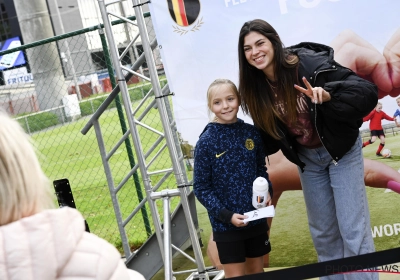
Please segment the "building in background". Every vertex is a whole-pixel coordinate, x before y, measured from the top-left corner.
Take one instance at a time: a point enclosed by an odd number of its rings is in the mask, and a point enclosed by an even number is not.
[[[84,77],[107,70],[100,38],[98,32],[89,32],[82,35],[78,35],[70,38],[58,41],[57,45],[63,68],[65,78],[72,81],[74,73],[78,78],[79,82],[84,82]],[[97,0],[46,0],[47,6],[55,36],[98,25],[102,20]],[[10,38],[17,37],[21,38],[21,43],[24,44],[13,0],[0,0],[0,41],[4,41]],[[121,24],[113,27],[115,41],[121,53],[127,45],[138,33],[138,28],[131,24]],[[126,17],[133,16],[135,11],[132,7],[132,1],[123,1],[110,5],[107,9],[118,15]],[[128,65],[132,64],[137,58],[142,53],[143,49],[139,38],[135,44],[124,58],[122,63]],[[150,18],[146,19],[150,40],[154,39],[155,35],[152,26]],[[0,85],[5,85],[4,78],[0,80]],[[30,73],[29,62],[25,66]],[[157,58],[156,63],[161,65],[161,61]],[[154,57],[159,58],[158,53]],[[146,6],[142,7],[147,11]],[[112,18],[113,21],[119,18]],[[72,64],[68,61],[72,59]]]
[[[93,94],[110,92],[112,90],[101,40],[98,30],[94,29],[82,34],[59,40],[54,43],[48,43],[22,51],[0,56],[0,106],[13,115],[18,115],[46,110],[58,110],[59,106],[64,106],[64,96],[73,94],[79,100]],[[103,22],[97,0],[35,0],[26,5],[24,0],[0,0],[0,51],[11,49],[20,44],[31,43],[67,33],[71,33],[95,26]],[[113,26],[114,39],[121,55],[132,39],[137,37],[139,31],[136,25],[125,23]],[[128,0],[115,3],[106,7],[108,11],[123,17],[135,16],[132,1]],[[124,57],[121,64],[129,68],[143,52],[139,36],[135,43]],[[37,16],[32,15],[31,10],[42,13],[39,20],[48,20],[44,32],[32,25],[32,34],[25,16],[34,23]],[[155,35],[150,17],[146,17],[145,20],[150,40],[155,39]],[[158,49],[154,49],[154,57],[160,73],[164,72]],[[143,75],[148,75],[145,62],[139,70]],[[128,84],[140,81],[138,77],[132,77]],[[19,20],[17,15],[24,15],[24,19]],[[143,6],[144,12],[148,12],[147,6]],[[112,22],[120,18],[111,17]],[[33,56],[32,51],[36,52]]]
[[[20,30],[13,1],[5,0],[0,0],[0,41],[4,41],[9,38],[17,36],[21,37],[21,30]]]

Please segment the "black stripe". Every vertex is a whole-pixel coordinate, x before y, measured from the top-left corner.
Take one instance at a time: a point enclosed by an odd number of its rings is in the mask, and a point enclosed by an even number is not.
[[[292,280],[301,279],[307,279],[352,271],[366,269],[370,269],[384,265],[400,262],[400,248],[395,248],[367,254],[351,257],[335,260],[317,263],[301,266],[267,272],[256,274],[232,278],[232,279],[253,280],[257,280],[266,279],[270,280],[277,279],[288,279]]]
[[[189,26],[190,25],[195,22],[199,15],[200,11],[200,4],[199,0],[184,0],[185,6],[185,10],[188,22]]]
[[[171,0],[167,0],[168,6],[169,11],[172,18],[175,22],[177,22],[176,19],[173,7],[173,5]]]

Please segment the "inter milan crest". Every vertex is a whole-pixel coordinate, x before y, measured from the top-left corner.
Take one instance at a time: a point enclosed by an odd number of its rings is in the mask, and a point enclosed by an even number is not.
[[[198,30],[203,23],[202,18],[199,19],[200,11],[200,0],[167,0],[169,12],[172,18],[177,25],[173,25],[174,31],[175,32],[181,35],[184,35],[190,31],[194,32]]]
[[[254,141],[251,139],[246,139],[245,143],[245,147],[249,150],[253,150],[254,148]]]

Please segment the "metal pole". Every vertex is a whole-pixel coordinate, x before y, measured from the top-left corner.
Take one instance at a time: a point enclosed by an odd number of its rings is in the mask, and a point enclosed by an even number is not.
[[[142,10],[137,0],[133,0],[134,9],[137,16],[137,20],[139,28],[141,32],[143,49],[146,57],[146,62],[147,62],[152,85],[156,97],[162,97],[162,93],[159,82],[158,75],[154,62],[153,52],[152,51],[147,33],[147,29],[142,15]],[[160,98],[156,99],[160,114],[165,134],[165,138],[169,148],[170,156],[173,166],[178,185],[180,186],[185,184],[185,176],[183,175],[184,171],[182,169],[177,157],[178,152],[174,143],[172,132],[164,102],[162,102]]]
[[[178,154],[169,120],[165,103],[161,100],[162,94],[153,55],[148,36],[146,25],[144,20],[142,8],[138,0],[132,0],[142,40],[143,48],[145,54],[151,80],[155,95],[158,98],[156,99],[162,122],[165,134],[165,138],[169,149],[170,156],[178,187],[181,193],[181,200],[191,239],[193,251],[196,259],[199,273],[204,273],[206,270],[195,226],[194,225],[189,206],[188,199],[188,194],[189,188],[184,185],[188,182],[183,174],[185,172],[177,157]],[[208,279],[208,275],[205,273],[203,279]]]
[[[163,212],[164,210],[163,229],[164,250],[165,254],[164,265],[164,270],[165,280],[171,280],[173,279],[172,268],[172,250],[170,245],[171,243],[171,228],[170,205],[170,200],[168,195],[168,191],[162,191],[163,197]]]
[[[129,28],[127,23],[126,22],[122,25],[124,25],[124,30],[126,38],[126,43],[128,43],[131,41],[130,36]],[[126,16],[125,8],[124,7],[123,2],[119,2],[120,12],[121,10],[121,16],[125,18]],[[131,64],[132,66],[135,60],[135,57],[131,46],[129,49],[129,55],[131,62]]]
[[[69,47],[68,40],[69,39],[64,39],[64,44],[66,49],[67,57],[68,62],[71,68],[71,70],[74,82],[77,95],[79,101],[83,99],[82,98],[79,86],[77,79],[75,70],[72,58]],[[61,16],[59,9],[57,0],[54,0],[55,7],[61,31],[61,34],[64,34],[65,32]]]
[[[107,67],[111,83],[113,90],[116,86],[114,72],[111,61],[106,40],[103,29],[99,27],[99,34],[101,39],[105,60]],[[115,99],[116,106],[122,130],[122,134],[125,134],[127,130],[127,126],[126,124],[121,101],[118,94]],[[135,160],[133,154],[132,146],[129,138],[125,138],[125,144],[131,168],[135,167]],[[134,181],[139,203],[142,201],[144,197],[142,191],[138,174],[136,171],[133,175]],[[149,218],[145,207],[142,207],[141,210],[148,238],[152,233],[151,226],[149,220]]]
[[[129,93],[127,88],[126,83],[119,60],[118,50],[116,46],[112,31],[111,25],[106,8],[105,1],[103,0],[98,0],[99,4],[100,11],[104,22],[104,26],[106,34],[110,49],[110,51],[114,65],[119,87],[122,95],[126,115],[130,117],[127,118],[130,129],[130,133],[133,141],[137,156],[138,162],[140,169],[144,185],[147,192],[151,192],[151,184],[149,176],[145,173],[146,167],[146,163],[144,157],[139,153],[143,150],[140,139],[138,135],[138,130],[135,122],[133,118],[132,104],[129,97]],[[159,218],[155,213],[157,213],[157,209],[155,203],[148,203],[151,209],[152,217],[155,224]],[[160,250],[164,251],[163,250],[162,237],[160,230],[156,228],[157,241],[158,241]],[[149,199],[150,195],[147,195],[148,201]],[[165,252],[161,252],[163,257],[164,253]]]
[[[123,223],[122,219],[121,210],[117,202],[117,198],[116,193],[114,187],[110,190],[111,197],[113,204],[114,210],[116,214],[116,218],[118,226],[120,233],[122,244],[125,256],[127,259],[131,255],[128,238],[126,233],[123,229]],[[113,179],[111,169],[106,159],[106,152],[105,145],[100,126],[100,125],[97,119],[94,124],[95,131],[101,156],[106,177],[109,186],[113,186]]]

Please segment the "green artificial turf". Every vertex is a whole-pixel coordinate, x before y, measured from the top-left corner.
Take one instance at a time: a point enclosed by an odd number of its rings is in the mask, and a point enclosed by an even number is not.
[[[94,129],[93,127],[85,136],[80,132],[90,118],[84,117],[76,121],[43,130],[32,135],[33,140],[38,151],[41,164],[50,181],[65,178],[69,180],[77,209],[81,212],[88,223],[90,231],[112,243],[122,252],[121,239],[107,182]],[[147,204],[144,210],[135,215],[125,228],[131,247],[135,248],[143,244],[154,230],[151,213]],[[123,220],[127,219],[140,201],[139,197],[145,198],[146,194],[139,170],[137,175],[139,179],[136,184],[132,176],[117,194]],[[107,152],[111,150],[122,136],[120,120],[116,108],[105,111],[99,120]],[[131,169],[125,144],[123,143],[109,161],[115,188],[127,175]],[[149,166],[149,171],[160,170],[171,168],[172,164],[169,156],[168,149],[161,149],[165,139],[155,150],[146,156],[146,163],[152,162]],[[160,136],[145,128],[138,126],[143,151],[147,152]],[[152,109],[142,118],[141,122],[159,131],[163,131],[158,110]],[[176,182],[173,174],[168,177],[159,190],[166,188],[176,188]],[[164,174],[150,175],[153,187],[161,179]],[[179,203],[178,198],[172,198],[171,203],[171,210]],[[136,155],[132,139],[130,143],[136,161]],[[138,112],[139,116],[144,110],[145,106]],[[159,152],[158,156],[153,162],[153,158]],[[137,105],[138,101],[132,105]],[[145,105],[149,104],[149,100]]]

